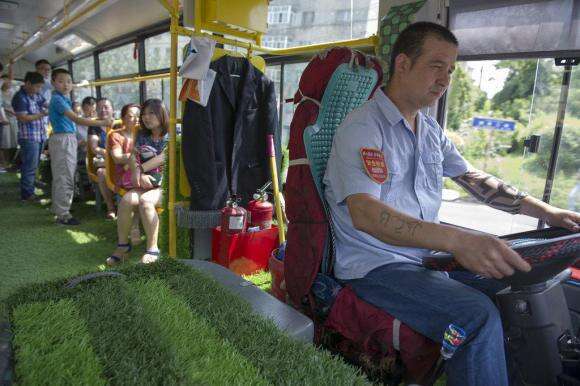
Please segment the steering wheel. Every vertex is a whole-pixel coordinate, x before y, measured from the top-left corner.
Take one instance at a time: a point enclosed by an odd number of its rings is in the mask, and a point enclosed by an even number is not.
[[[508,242],[513,249],[525,260],[531,265],[532,269],[528,272],[517,271],[512,275],[499,280],[511,286],[526,286],[541,283],[550,279],[568,267],[575,264],[580,258],[580,233],[573,233],[561,228],[548,228],[543,230],[526,232],[500,237]],[[466,270],[457,261],[452,254],[434,251],[423,258],[423,266],[432,270],[445,271],[455,271]]]

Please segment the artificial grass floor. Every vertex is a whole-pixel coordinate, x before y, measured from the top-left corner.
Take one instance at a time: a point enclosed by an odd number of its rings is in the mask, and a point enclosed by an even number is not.
[[[50,371],[61,370],[56,376],[60,384],[71,384],[80,379],[87,384],[138,385],[178,384],[239,385],[362,385],[368,383],[359,371],[333,356],[308,344],[296,341],[283,334],[273,323],[254,314],[249,304],[227,291],[216,282],[197,271],[170,258],[155,264],[127,266],[118,271],[126,276],[98,278],[70,288],[66,279],[31,285],[17,291],[6,300],[6,307],[14,325],[17,384],[35,385],[54,378]],[[22,361],[42,354],[44,360],[38,371],[23,371],[31,367]],[[55,321],[55,326],[45,326],[44,320]],[[60,327],[66,330],[60,335],[54,332]],[[77,333],[67,333],[71,329]]]
[[[83,224],[76,227],[63,227],[56,225],[50,211],[49,194],[39,203],[20,203],[17,174],[0,174],[0,243],[2,250],[0,261],[0,316],[13,322],[17,383],[36,384],[50,378],[63,384],[82,379],[85,384],[240,384],[234,380],[246,379],[242,384],[344,384],[365,384],[365,379],[356,370],[328,354],[289,339],[270,322],[257,317],[246,309],[247,305],[215,290],[215,281],[205,285],[213,288],[213,295],[205,301],[206,288],[195,287],[203,280],[192,280],[189,276],[173,275],[170,280],[138,280],[127,283],[113,279],[89,284],[91,290],[63,295],[60,288],[67,278],[82,273],[104,270],[104,261],[116,243],[115,222],[106,220],[95,212],[94,202],[73,204],[74,214]],[[128,264],[122,270],[146,270],[155,268]],[[137,262],[144,250],[142,245],[133,251],[133,262]],[[259,281],[266,284],[263,275],[258,275]],[[38,284],[51,279],[53,284]],[[47,319],[59,322],[46,324]],[[50,372],[59,372],[63,379]],[[195,346],[207,349],[191,350]],[[51,367],[50,360],[59,365]]]
[[[112,221],[105,221],[102,215],[96,215],[94,202],[80,203],[73,203],[74,215],[81,220],[82,225],[75,227],[63,227],[55,225],[53,216],[50,212],[49,191],[44,197],[41,203],[21,203],[19,197],[19,185],[18,176],[13,173],[0,174],[0,244],[2,252],[0,256],[0,322],[5,315],[4,302],[8,295],[16,291],[19,287],[51,280],[73,276],[82,272],[104,270],[104,261],[114,248],[116,241],[116,223]],[[247,278],[265,290],[269,285],[269,274]],[[136,263],[144,250],[143,244],[133,250],[131,263]],[[96,383],[100,383],[99,378],[95,377]],[[134,329],[129,324],[126,329]],[[36,313],[43,308],[38,306]],[[124,363],[124,359],[118,358]]]
[[[73,203],[73,215],[81,221],[81,226],[67,227],[56,225],[50,210],[50,191],[45,192],[41,203],[20,203],[18,176],[13,173],[0,174],[0,301],[19,286],[56,278],[67,277],[83,271],[103,270],[105,259],[114,250],[116,243],[116,222],[104,220],[104,215],[97,215],[93,201],[82,203]],[[142,244],[133,249],[132,261],[137,262],[144,252],[144,245]]]

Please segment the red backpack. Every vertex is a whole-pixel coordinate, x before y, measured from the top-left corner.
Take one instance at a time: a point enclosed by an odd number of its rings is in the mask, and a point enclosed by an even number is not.
[[[337,84],[345,80],[337,79],[334,73],[345,69],[344,63],[351,66],[355,75],[357,65],[375,71],[374,84],[364,83],[370,93],[365,94],[365,100],[371,97],[382,82],[382,70],[377,59],[344,47],[335,47],[314,57],[303,72],[293,101],[297,106],[291,123],[289,143],[290,166],[285,187],[286,208],[289,222],[284,267],[286,287],[292,303],[315,320],[317,343],[323,343],[376,374],[392,373],[397,371],[396,363],[401,359],[406,369],[405,379],[413,381],[424,378],[438,357],[438,345],[412,330],[385,312],[359,299],[349,286],[338,289],[330,310],[322,310],[312,291],[313,285],[319,274],[332,277],[333,245],[332,229],[324,202],[321,198],[320,175],[325,170],[327,158],[313,157],[307,138],[313,127],[316,132],[324,130],[317,126],[323,124],[318,115],[331,100],[336,101],[336,97],[329,97],[325,92],[330,83],[333,89],[346,86]],[[331,134],[325,134],[327,142],[322,145],[324,151],[329,154],[334,129],[330,129]],[[347,100],[347,113],[365,101],[359,99],[351,103]],[[337,127],[345,117],[341,115],[340,121],[333,124]]]

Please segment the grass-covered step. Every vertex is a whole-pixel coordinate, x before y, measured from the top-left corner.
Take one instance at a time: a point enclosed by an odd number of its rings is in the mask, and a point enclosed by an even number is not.
[[[23,385],[38,385],[43,384],[66,385],[73,385],[80,379],[84,385],[105,385],[106,381],[102,375],[103,367],[93,348],[86,322],[81,316],[74,302],[70,300],[64,300],[35,303],[26,303],[15,308],[13,315],[14,345],[18,353],[18,359],[16,363],[16,372],[21,375],[19,383]]]
[[[183,367],[189,384],[234,384],[240,380],[245,380],[248,384],[259,385],[269,384],[259,373],[258,369],[245,357],[239,353],[229,341],[222,338],[208,321],[192,312],[185,301],[179,296],[175,295],[164,281],[154,279],[136,282],[132,286],[152,323],[159,327],[160,336],[169,343],[174,350],[175,359]]]
[[[42,374],[43,379],[59,379],[58,384],[156,385],[161,384],[206,385],[358,385],[367,384],[366,378],[357,370],[336,357],[311,345],[293,340],[280,331],[272,322],[253,313],[249,304],[197,270],[173,260],[164,260],[155,265],[126,267],[120,270],[124,277],[103,277],[81,283],[73,288],[66,288],[67,279],[31,285],[14,293],[5,302],[14,335],[13,342],[16,383],[26,383],[31,374]],[[54,336],[43,346],[36,342]]]

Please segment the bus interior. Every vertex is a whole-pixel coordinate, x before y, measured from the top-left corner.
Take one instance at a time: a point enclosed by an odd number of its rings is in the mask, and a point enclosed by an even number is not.
[[[580,207],[580,0],[74,0],[0,0],[0,62],[3,66],[0,150],[0,196],[0,380],[3,384],[301,384],[457,384],[445,372],[447,335],[435,342],[383,311],[356,298],[350,287],[323,278],[332,276],[337,236],[322,182],[334,134],[348,112],[361,105],[389,80],[392,49],[401,32],[414,22],[431,22],[448,28],[459,41],[457,57],[446,93],[420,111],[435,120],[467,163],[550,205],[575,213]],[[511,385],[580,385],[580,296],[579,233],[552,227],[545,219],[495,209],[446,176],[439,182],[440,206],[436,221],[501,239],[517,251],[533,268],[503,279],[506,287],[493,298],[501,316]],[[135,133],[150,122],[142,117],[151,99],[159,100],[167,116],[167,137],[158,178],[155,213],[135,208],[130,238],[142,260],[119,265],[126,255],[105,259],[114,247],[128,245],[116,240],[120,221],[106,220],[111,208],[98,183],[109,187],[116,205],[131,195],[118,179],[115,159],[108,150],[101,182],[86,131],[71,187],[72,213],[83,222],[77,227],[54,227],[55,170],[48,146],[40,149],[33,204],[18,199],[24,152],[12,99],[41,63],[49,64],[49,71],[65,70],[72,77],[72,91],[63,97],[74,105],[109,100],[115,125],[106,135],[106,147],[126,124],[125,112],[136,106]],[[422,264],[436,271],[464,270],[453,255],[433,252]],[[232,104],[234,112],[216,105],[217,93]],[[214,149],[215,141],[225,141],[226,154]],[[49,136],[57,135],[46,109]],[[212,280],[185,278],[192,271]],[[209,297],[186,295],[197,291],[213,292]],[[153,230],[138,221],[153,217]],[[345,112],[331,96],[347,101]],[[338,120],[324,122],[319,110]],[[207,74],[195,75],[204,60]],[[160,248],[149,248],[152,233]],[[102,308],[102,320],[89,308]],[[127,309],[127,319],[112,317]],[[89,119],[102,119],[96,108]],[[279,344],[285,354],[266,346]],[[104,301],[90,300],[89,290]],[[125,354],[133,364],[120,365]],[[186,280],[199,281],[186,288]]]

